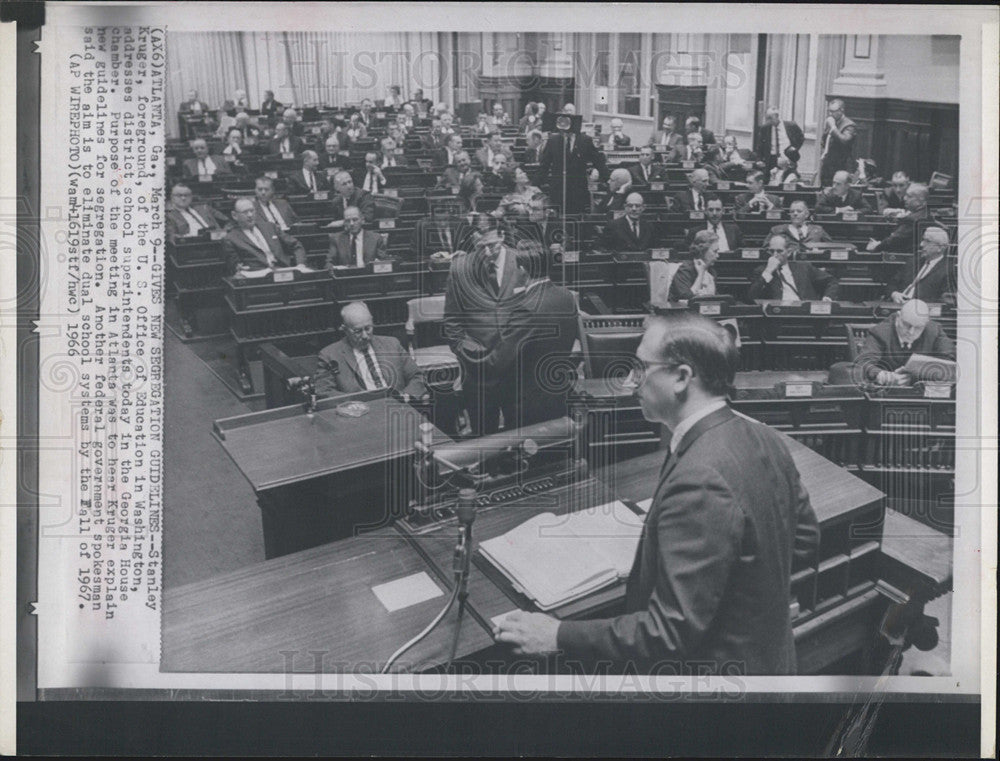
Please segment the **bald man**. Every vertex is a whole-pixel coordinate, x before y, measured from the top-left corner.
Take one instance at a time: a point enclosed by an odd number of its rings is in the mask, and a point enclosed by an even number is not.
[[[611,171],[608,183],[608,192],[595,206],[594,213],[609,213],[623,210],[625,206],[625,200],[629,193],[633,191],[633,176],[629,170],[620,167]]]
[[[946,256],[949,246],[949,235],[943,228],[934,226],[925,229],[919,245],[919,258],[913,267],[900,268],[899,272],[889,287],[888,298],[895,303],[902,304],[912,299],[934,302],[940,301],[945,292],[949,289],[949,274]]]
[[[307,150],[302,153],[302,168],[288,175],[286,179],[289,195],[306,195],[328,190],[329,186],[325,174],[319,171],[319,156],[315,151]]]
[[[880,252],[915,253],[924,230],[928,227],[942,227],[941,223],[931,214],[927,204],[930,191],[926,184],[912,183],[904,193],[904,202],[907,213],[899,218],[896,229],[882,241],[871,239],[866,247],[868,251]]]
[[[944,332],[940,325],[930,320],[928,304],[918,299],[910,299],[897,313],[871,328],[855,363],[838,363],[830,369],[829,384],[872,383],[883,386],[904,386],[925,379],[921,376],[915,378],[903,369],[912,354],[918,354],[954,361],[956,356],[955,344]]]
[[[399,341],[394,337],[374,335],[373,318],[366,304],[360,301],[347,304],[341,310],[343,338],[321,350],[317,359],[316,390],[318,394],[328,395],[389,388],[403,396],[404,401],[426,398],[428,391],[422,372]]]
[[[270,222],[256,218],[254,201],[248,197],[236,200],[232,214],[235,225],[223,241],[222,248],[231,275],[246,270],[272,269],[306,264],[306,256],[304,248],[300,242]]]
[[[612,251],[645,251],[659,246],[660,238],[658,225],[655,221],[642,218],[645,208],[643,196],[637,192],[631,192],[625,199],[625,215],[611,222],[605,226],[601,241],[601,248]]]
[[[190,146],[194,154],[194,158],[186,159],[183,163],[182,169],[184,177],[191,179],[212,178],[216,175],[232,175],[231,170],[224,158],[218,155],[210,155],[206,141],[200,138],[191,141]]]

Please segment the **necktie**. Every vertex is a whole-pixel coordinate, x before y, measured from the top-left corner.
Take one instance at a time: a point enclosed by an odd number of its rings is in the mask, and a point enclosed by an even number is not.
[[[204,219],[198,213],[194,208],[189,208],[187,211],[188,213],[201,228],[207,228],[208,226]],[[192,228],[190,232],[197,232],[196,228]],[[190,220],[188,220],[190,226]]]
[[[637,221],[631,220],[630,222],[632,230],[634,236],[637,241],[639,240],[639,226]]]
[[[278,224],[272,212],[271,206],[270,204],[266,205],[261,204],[261,208],[267,220],[274,224]]]
[[[288,227],[272,201],[268,205],[272,223],[273,222],[283,230]]]
[[[772,129],[773,129],[773,154],[776,156],[780,154],[779,134],[777,125],[774,125]]]
[[[384,387],[384,383],[378,370],[371,347],[370,345],[367,350],[363,353],[365,358],[366,363],[368,370],[376,389]]]
[[[257,247],[266,254],[268,264],[273,267],[277,264],[274,256],[264,237],[258,228],[254,226],[251,237]]]
[[[306,171],[307,176],[309,188],[312,192],[316,192],[316,186],[313,171]]]
[[[207,175],[208,173],[207,166],[205,160],[199,158],[199,175]]]
[[[358,233],[353,233],[351,240],[351,248],[354,253],[357,267],[363,267],[365,263],[364,260],[363,247],[358,245],[359,241],[359,237]]]
[[[569,152],[572,153],[575,143],[575,135],[572,133],[570,133],[569,138]]]

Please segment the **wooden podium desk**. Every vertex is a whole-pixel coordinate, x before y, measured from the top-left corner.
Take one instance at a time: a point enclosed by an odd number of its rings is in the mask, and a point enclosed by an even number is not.
[[[360,531],[388,525],[404,509],[412,476],[411,459],[414,443],[420,439],[419,426],[429,420],[415,408],[387,396],[385,390],[330,397],[318,401],[316,413],[310,418],[303,403],[215,421],[212,431],[254,489],[261,510],[266,558],[271,558],[351,536]],[[340,416],[336,406],[354,400],[366,402],[370,412],[358,418]],[[432,440],[435,445],[452,441],[435,427]]]

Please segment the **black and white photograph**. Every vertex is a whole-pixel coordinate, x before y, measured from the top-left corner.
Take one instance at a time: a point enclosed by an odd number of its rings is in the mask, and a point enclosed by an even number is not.
[[[18,574],[18,665],[18,700],[367,700],[391,693],[410,703],[489,694],[502,703],[621,701],[636,691],[652,702],[835,703],[841,717],[809,755],[887,753],[877,716],[882,701],[978,705],[995,686],[995,429],[997,169],[995,68],[996,14],[969,6],[948,19],[911,6],[860,8],[779,7],[590,5],[182,4],[97,6],[48,3],[33,65],[40,70],[35,200],[12,205],[11,229],[33,215],[35,259],[18,248],[17,331],[19,373],[37,377],[37,397],[20,414],[37,428],[32,468],[18,470]]]

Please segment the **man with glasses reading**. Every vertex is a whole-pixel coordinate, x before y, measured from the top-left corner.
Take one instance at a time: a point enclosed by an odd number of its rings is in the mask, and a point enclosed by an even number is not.
[[[791,560],[811,558],[819,542],[817,519],[782,436],[765,425],[733,413],[726,401],[738,364],[738,351],[728,330],[707,318],[685,311],[672,317],[650,317],[636,356],[639,364],[630,377],[645,418],[669,427],[672,436],[626,588],[625,613],[614,618],[572,621],[519,610],[505,617],[493,628],[496,641],[511,644],[516,654],[563,652],[567,659],[648,673],[731,673],[779,675],[796,673],[796,657],[789,613]]]
[[[816,267],[810,262],[789,260],[792,253],[787,239],[782,235],[769,235],[766,243],[769,256],[767,263],[755,271],[749,290],[749,297],[751,301],[759,299],[787,302],[812,301],[816,300],[831,301],[836,298],[839,285],[838,280],[827,272]]]

